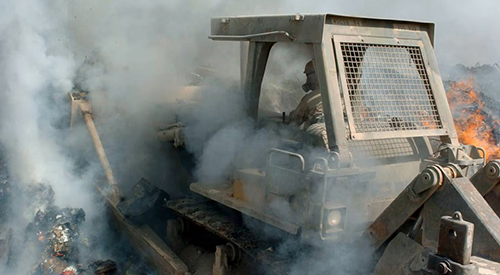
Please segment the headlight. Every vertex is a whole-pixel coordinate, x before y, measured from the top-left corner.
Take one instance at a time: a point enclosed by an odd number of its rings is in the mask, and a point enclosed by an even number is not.
[[[328,213],[327,218],[327,222],[330,227],[336,227],[341,224],[342,219],[342,215],[341,211],[337,210],[332,210]]]
[[[322,237],[325,238],[329,237],[330,235],[344,230],[345,225],[346,221],[346,213],[347,207],[337,204],[325,205],[322,221]]]

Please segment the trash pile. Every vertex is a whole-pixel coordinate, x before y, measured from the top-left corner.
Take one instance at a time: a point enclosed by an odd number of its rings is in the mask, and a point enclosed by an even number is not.
[[[33,268],[33,274],[63,274],[67,275],[72,274],[77,274],[78,268],[74,266],[78,261],[79,231],[79,227],[85,219],[85,214],[83,209],[76,209],[70,208],[60,209],[54,206],[44,212],[39,210],[36,214],[33,222],[28,225],[25,240],[27,244],[35,247],[37,254],[42,255],[40,263]]]
[[[25,245],[33,247],[36,255],[41,255],[39,262],[32,269],[32,275],[40,275],[59,274],[63,275],[90,274],[108,275],[117,274],[118,271],[116,262],[109,260],[104,260],[90,261],[85,264],[80,263],[80,259],[86,257],[80,257],[80,248],[89,246],[88,238],[81,235],[81,226],[85,221],[86,214],[82,208],[60,208],[51,204],[46,210],[38,210],[33,221],[27,226],[25,234]],[[49,196],[47,199],[51,200],[50,195],[54,193],[51,188],[44,185],[37,185],[37,186],[29,188],[29,192],[36,190]]]
[[[136,255],[127,240],[113,230],[107,231],[105,235],[99,234],[90,226],[84,226],[86,222],[86,214],[83,208],[61,208],[55,205],[55,192],[50,185],[40,183],[32,184],[24,188],[16,184],[10,177],[8,169],[8,160],[0,143],[0,274],[62,275],[112,275],[116,274],[137,275],[153,274],[151,269],[140,255]],[[112,255],[113,259],[100,259],[100,252]],[[113,246],[105,246],[111,242]]]

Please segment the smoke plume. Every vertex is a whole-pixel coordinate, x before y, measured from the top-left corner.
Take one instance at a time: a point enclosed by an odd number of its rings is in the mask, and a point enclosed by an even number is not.
[[[176,171],[176,166],[166,157],[174,148],[159,148],[154,128],[181,120],[191,126],[186,131],[188,149],[198,163],[194,176],[212,181],[226,180],[236,168],[260,164],[267,148],[274,145],[282,136],[289,134],[286,129],[266,129],[258,132],[243,112],[244,102],[239,86],[239,43],[208,41],[209,17],[226,15],[329,12],[333,13],[432,21],[436,22],[436,53],[440,64],[457,64],[493,63],[500,61],[496,46],[498,28],[495,1],[484,1],[479,5],[470,1],[371,1],[367,0],[343,1],[233,1],[225,0],[207,1],[117,1],[105,0],[68,1],[4,0],[0,4],[0,140],[3,145],[11,181],[21,190],[36,182],[53,186],[56,204],[62,207],[83,207],[90,222],[101,216],[104,210],[103,204],[94,204],[92,184],[103,173],[84,125],[80,122],[72,129],[68,128],[69,106],[67,93],[74,87],[89,91],[97,126],[119,184],[125,192],[143,176],[166,191],[175,192],[182,179]],[[310,57],[297,60],[286,50],[276,55],[281,64],[271,71],[288,76],[289,82],[267,83],[267,90],[277,91],[263,97],[269,110],[276,112],[290,111],[301,96],[302,67]],[[190,109],[188,103],[178,100],[183,94],[178,88],[189,84],[196,67],[208,68],[215,73],[200,93],[198,109]],[[28,207],[15,203],[9,225],[21,233],[41,205]],[[285,90],[293,100],[276,103],[277,95]],[[18,269],[15,274],[27,274],[29,267]],[[105,228],[96,227],[96,234],[105,234]],[[297,267],[298,273],[303,269],[301,257]]]

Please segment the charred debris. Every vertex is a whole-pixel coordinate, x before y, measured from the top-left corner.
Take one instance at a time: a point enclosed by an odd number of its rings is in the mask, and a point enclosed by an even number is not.
[[[31,202],[40,206],[33,219],[24,230],[14,231],[13,228],[5,227],[5,223],[13,219],[6,215],[2,217],[2,229],[6,231],[5,237],[0,241],[0,256],[8,271],[25,273],[30,260],[35,259],[35,263],[29,269],[28,274],[36,275],[57,274],[66,275],[89,274],[100,274],[104,275],[119,274],[116,261],[108,259],[93,259],[92,247],[95,242],[105,240],[98,240],[87,231],[83,230],[83,224],[86,220],[86,212],[81,208],[60,208],[54,204],[54,192],[51,186],[43,184],[33,184],[20,191],[24,197],[31,198]],[[18,189],[1,198],[3,202],[16,198]],[[20,209],[8,209],[12,214],[21,215],[15,211],[24,212]],[[18,205],[14,203],[10,205]]]
[[[105,235],[97,235],[92,230],[92,226],[83,226],[87,222],[85,210],[81,208],[61,208],[54,204],[54,191],[50,185],[42,184],[32,184],[21,190],[10,181],[4,154],[0,154],[0,259],[1,271],[13,272],[13,274],[48,275],[86,275],[151,274],[150,270],[131,250],[126,242],[111,233]],[[38,210],[28,225],[20,230],[16,230],[16,216],[23,215],[24,210],[16,200],[21,201],[29,208],[38,206]],[[112,243],[118,247],[109,250],[114,259],[96,258],[99,254],[96,250],[107,243]],[[106,217],[103,223],[107,222]]]

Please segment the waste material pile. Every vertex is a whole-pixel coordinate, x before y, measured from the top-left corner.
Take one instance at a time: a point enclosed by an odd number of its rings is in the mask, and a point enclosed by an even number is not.
[[[477,82],[473,73],[465,75],[467,79],[458,81],[448,81],[445,83],[447,87],[447,96],[453,116],[459,140],[462,144],[472,144],[480,147],[484,149],[488,160],[500,157],[498,150],[500,143],[500,103],[489,95],[491,91],[487,93],[482,91],[487,89]],[[496,76],[500,81],[500,72],[497,72]],[[494,86],[489,85],[489,90]],[[479,71],[486,70],[484,68]],[[491,74],[490,70],[487,71]]]
[[[85,214],[83,209],[71,209],[73,208],[60,209],[57,207],[52,207],[45,211],[38,210],[33,223],[29,223],[26,234],[26,241],[30,244],[35,246],[42,256],[41,262],[33,269],[33,274],[48,274],[53,273],[58,274],[76,274],[78,268],[71,265],[78,262],[79,231],[79,227],[85,219]],[[72,273],[68,271],[75,270]]]
[[[88,258],[86,257],[80,257],[80,248],[89,247],[89,242],[87,237],[81,233],[81,227],[85,220],[86,215],[83,209],[79,208],[60,208],[50,203],[46,210],[38,210],[32,223],[30,223],[26,229],[24,242],[26,246],[33,247],[36,255],[41,255],[39,262],[32,268],[32,274],[37,275],[60,274],[64,275],[81,274],[99,274],[106,275],[117,274],[117,267],[116,263],[110,260],[105,260],[91,261],[85,264],[80,263],[81,258]],[[38,192],[38,195],[42,194],[48,202],[53,202],[53,197],[54,193],[51,188],[45,185],[37,184],[29,187],[25,192],[29,193]]]
[[[104,230],[95,230],[95,226],[85,223],[94,223],[95,220],[86,221],[87,215],[83,208],[59,207],[55,204],[55,191],[50,185],[39,183],[31,184],[23,188],[11,179],[8,168],[8,159],[0,141],[0,274],[65,275],[111,275],[115,274],[138,275],[152,274],[151,269],[139,254],[138,256],[119,232],[113,230],[112,224],[108,222],[105,213],[99,216],[99,222],[104,226]],[[105,255],[112,255],[113,259],[101,258]]]
[[[54,204],[54,197],[55,193],[51,186],[43,184],[32,184],[22,190],[23,196],[30,199],[26,201],[26,209],[39,209],[24,230],[12,230],[8,224],[9,216],[0,219],[0,274],[2,274],[2,266],[11,268],[15,270],[35,262],[31,267],[27,274],[36,275],[116,275],[114,274],[139,275],[152,274],[149,267],[142,260],[140,256],[131,251],[129,244],[121,240],[119,235],[114,235],[115,231],[102,234],[95,232],[89,232],[92,227],[84,226],[86,219],[86,214],[83,208],[60,208]],[[114,257],[117,261],[109,259],[95,259],[98,246],[105,246],[109,243],[115,244],[105,252]],[[0,190],[4,192],[0,199],[0,203],[9,198],[11,191],[7,193],[5,188]],[[1,187],[10,186],[8,179]],[[6,205],[11,206],[7,200]],[[14,194],[19,189],[14,189]],[[21,272],[16,274],[26,274]]]

